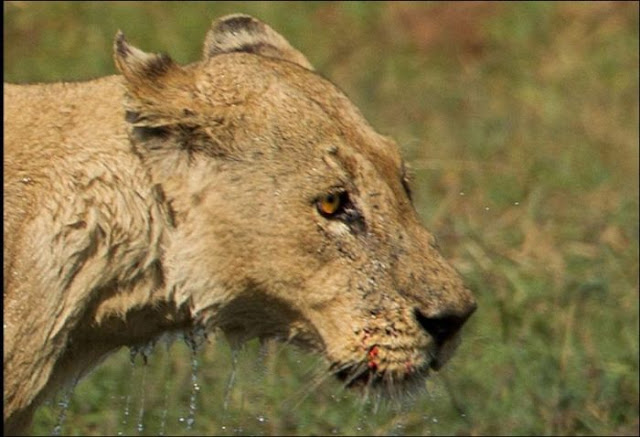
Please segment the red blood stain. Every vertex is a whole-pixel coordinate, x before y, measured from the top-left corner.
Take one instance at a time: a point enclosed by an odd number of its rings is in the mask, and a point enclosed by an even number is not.
[[[376,370],[377,368],[377,363],[375,362],[377,355],[378,357],[379,350],[378,346],[374,346],[370,348],[367,355],[368,361],[368,367],[372,370]]]
[[[378,346],[374,346],[369,350],[368,354],[369,360],[372,360],[378,355],[379,351]]]
[[[409,361],[408,360],[405,364],[405,369],[408,374],[409,374],[413,373],[415,369],[414,368],[413,364]]]

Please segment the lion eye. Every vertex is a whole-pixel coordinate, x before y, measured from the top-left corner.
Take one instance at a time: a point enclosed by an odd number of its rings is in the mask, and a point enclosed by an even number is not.
[[[360,233],[366,231],[366,225],[363,216],[356,206],[352,202],[349,195],[346,191],[334,191],[320,196],[316,201],[316,207],[320,215],[328,219],[335,220],[339,220],[347,224],[354,233]]]
[[[339,213],[342,209],[344,205],[346,197],[346,193],[329,193],[318,199],[317,204],[317,208],[320,214],[326,217],[332,217]]]

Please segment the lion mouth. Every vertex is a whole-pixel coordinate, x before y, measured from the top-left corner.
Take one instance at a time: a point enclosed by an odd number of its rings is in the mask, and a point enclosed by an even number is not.
[[[344,362],[336,361],[332,363],[329,370],[333,374],[349,389],[379,390],[393,396],[393,395],[411,392],[417,387],[423,386],[426,379],[430,376],[431,372],[440,370],[446,363],[450,354],[440,349],[428,351],[403,357],[398,356],[388,360],[388,352],[384,346],[373,345],[369,347],[362,359],[350,362]]]
[[[343,383],[345,388],[354,389],[368,389],[381,390],[390,394],[396,394],[400,392],[409,391],[413,387],[422,384],[424,380],[428,377],[431,370],[438,370],[442,365],[436,360],[420,366],[415,366],[408,362],[400,365],[383,367],[370,359],[360,362],[345,364],[334,363],[330,367],[330,371]]]

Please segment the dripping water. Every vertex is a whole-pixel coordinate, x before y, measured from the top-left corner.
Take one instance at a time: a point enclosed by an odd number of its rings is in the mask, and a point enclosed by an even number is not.
[[[258,359],[256,362],[255,370],[256,374],[260,375],[263,382],[268,374],[268,361],[271,354],[271,343],[266,340],[261,339],[259,345],[258,355]]]
[[[144,429],[143,418],[144,420],[144,407],[145,399],[144,395],[146,383],[147,366],[145,365],[142,370],[141,384],[140,393],[140,404],[138,417],[137,430],[140,433],[142,433]]]
[[[161,437],[165,435],[166,425],[166,420],[168,411],[170,383],[171,379],[171,368],[172,364],[171,360],[170,351],[171,345],[172,347],[173,338],[168,335],[165,339],[165,359],[166,363],[164,379],[164,387],[163,404],[161,417],[160,424],[160,428],[158,433]]]
[[[153,349],[155,343],[151,342],[139,348],[138,350],[143,360],[143,364],[141,380],[140,389],[140,404],[138,416],[137,431],[141,434],[144,430],[144,423],[143,423],[145,408],[145,398],[146,380],[148,359]]]
[[[226,431],[226,425],[224,425],[227,419],[228,409],[231,398],[231,394],[233,390],[235,384],[237,368],[239,348],[238,346],[232,346],[231,351],[231,362],[232,366],[230,375],[225,388],[223,404],[223,409],[221,421],[222,425],[221,426],[222,431]]]
[[[71,396],[75,387],[75,383],[67,388],[64,392],[61,399],[58,403],[58,405],[60,408],[56,424],[52,432],[52,436],[57,436],[61,435],[62,428],[66,419],[67,412],[69,407]]]
[[[129,386],[127,395],[125,397],[125,404],[124,409],[123,418],[121,422],[122,430],[118,431],[117,435],[121,436],[125,434],[128,423],[130,412],[130,408],[131,396],[133,388],[133,384],[130,384]],[[129,381],[133,381],[134,377],[135,365],[135,359],[139,351],[139,349],[135,347],[130,347],[130,362]]]
[[[192,371],[191,376],[191,391],[189,407],[189,412],[187,420],[187,429],[191,430],[195,422],[195,413],[197,408],[196,401],[197,393],[200,389],[197,379],[197,374],[198,364],[196,351],[192,349],[191,362]]]
[[[195,422],[195,415],[197,408],[197,395],[200,390],[197,378],[198,363],[197,354],[203,344],[207,339],[206,333],[202,327],[196,327],[184,335],[184,339],[191,351],[191,390],[189,406],[189,410],[186,421],[187,430],[191,430]],[[182,416],[179,421],[184,422],[185,420]]]
[[[237,370],[238,356],[239,348],[233,347],[231,351],[232,368],[225,390],[224,398],[223,409],[225,413],[227,412],[231,396],[232,391],[235,384],[236,374]]]
[[[255,362],[254,368],[255,382],[259,385],[264,387],[267,385],[268,365],[273,343],[263,339],[259,340],[258,358]],[[267,428],[269,421],[266,413],[262,413],[255,416],[255,418],[262,429],[259,435],[265,435],[265,430]],[[275,372],[271,372],[272,376]]]

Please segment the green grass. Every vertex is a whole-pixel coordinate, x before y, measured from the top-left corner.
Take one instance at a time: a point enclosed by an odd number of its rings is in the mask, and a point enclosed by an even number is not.
[[[159,345],[148,366],[130,365],[128,351],[120,351],[75,388],[62,432],[69,435],[135,433],[144,392],[143,434],[158,434],[166,410],[165,434],[400,434],[560,434],[565,435],[638,434],[638,296],[638,3],[437,3],[211,2],[42,3],[14,2],[4,3],[4,80],[22,82],[86,79],[115,72],[111,57],[112,38],[122,28],[131,43],[145,50],[169,52],[180,63],[199,59],[203,37],[212,19],[229,12],[246,12],[266,20],[306,55],[320,72],[343,88],[377,129],[398,139],[416,174],[416,203],[426,225],[438,235],[445,254],[454,263],[478,298],[480,308],[465,328],[464,342],[450,365],[428,382],[425,393],[397,406],[364,402],[329,379],[317,389],[309,385],[310,376],[323,368],[320,359],[281,345],[250,343],[239,353],[235,384],[224,407],[227,381],[232,372],[230,348],[216,337],[198,356],[197,422],[190,432],[179,419],[188,413],[191,393],[191,359],[188,349],[178,341],[169,351]],[[39,409],[33,432],[50,435],[60,410],[56,405]],[[127,425],[122,425],[128,396],[130,413]]]

